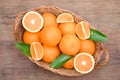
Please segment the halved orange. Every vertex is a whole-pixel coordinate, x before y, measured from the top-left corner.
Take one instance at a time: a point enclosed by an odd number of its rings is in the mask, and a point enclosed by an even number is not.
[[[22,21],[23,26],[27,31],[32,32],[37,32],[41,29],[42,29],[44,21],[42,16],[38,13],[33,11],[29,11],[31,12],[26,13],[23,18]]]
[[[76,55],[74,59],[74,66],[75,70],[79,72],[80,73],[85,74],[91,72],[94,68],[95,61],[93,57],[93,56],[88,53],[80,53]]]
[[[73,16],[69,13],[63,13],[59,15],[58,15],[57,19],[57,23],[63,23],[70,22],[74,22],[74,20]]]
[[[30,47],[30,51],[33,59],[36,60],[41,60],[43,57],[43,48],[41,44],[42,43],[37,42],[33,42]]]
[[[83,40],[88,39],[90,36],[90,31],[89,24],[87,22],[83,21],[79,22],[76,26],[76,32],[78,37]]]

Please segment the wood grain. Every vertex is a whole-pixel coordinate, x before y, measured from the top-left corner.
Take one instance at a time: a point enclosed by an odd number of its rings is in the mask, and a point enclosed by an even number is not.
[[[120,33],[120,0],[63,0],[21,0],[0,0],[0,46],[0,80],[38,80],[36,79],[43,80],[119,80],[120,76]],[[25,56],[21,54],[21,52],[16,49],[15,44],[15,40],[13,34],[13,26],[14,20],[18,13],[29,9],[35,7],[42,6],[44,5],[48,5],[57,6],[61,8],[69,10],[81,16],[92,24],[98,29],[105,33],[105,34],[109,36],[110,40],[109,41],[104,43],[105,47],[109,50],[110,54],[110,59],[109,63],[102,68],[98,70],[98,69],[91,73],[87,75],[80,77],[71,77],[61,76],[57,74],[52,73],[49,71],[47,71],[39,67],[35,64],[28,60]]]

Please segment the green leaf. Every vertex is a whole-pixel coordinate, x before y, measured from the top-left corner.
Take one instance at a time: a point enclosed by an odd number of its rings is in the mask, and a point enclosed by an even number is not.
[[[50,65],[51,68],[55,68],[56,69],[62,67],[68,60],[72,58],[73,57],[65,54],[61,54],[58,58],[53,61]]]
[[[91,29],[90,30],[90,38],[88,39],[101,42],[104,42],[108,40],[108,37],[104,34],[97,30]]]
[[[16,45],[17,48],[26,56],[31,57],[30,49],[30,45],[29,44],[25,44],[21,42],[17,42]]]

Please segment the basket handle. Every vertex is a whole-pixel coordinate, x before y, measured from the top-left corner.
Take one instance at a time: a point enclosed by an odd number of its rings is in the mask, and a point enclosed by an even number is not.
[[[107,49],[105,49],[103,45],[101,45],[101,48],[103,51],[102,51],[102,54],[100,59],[102,59],[103,54],[105,54],[104,59],[101,62],[99,62],[99,64],[95,65],[95,68],[100,68],[106,64],[107,64],[108,61],[109,61],[109,52],[107,51]],[[100,60],[99,61],[100,61]],[[98,62],[97,62],[98,63]]]

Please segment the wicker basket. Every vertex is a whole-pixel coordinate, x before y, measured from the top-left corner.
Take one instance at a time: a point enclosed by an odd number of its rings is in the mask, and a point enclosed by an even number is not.
[[[34,8],[24,12],[22,12],[19,14],[18,15],[16,19],[15,18],[14,29],[14,35],[17,42],[19,41],[23,41],[22,37],[25,30],[22,25],[22,19],[26,12],[27,13],[29,11],[35,11],[41,14],[45,12],[48,12],[53,14],[57,16],[62,13],[65,12],[72,14],[74,18],[76,23],[81,22],[79,21],[83,20],[82,18],[78,16],[73,13],[66,10],[61,9],[57,7],[51,6],[41,6],[43,7]],[[94,55],[95,61],[95,68],[100,68],[108,62],[109,58],[109,54],[108,52],[104,47],[102,43],[96,42],[96,50]],[[32,58],[28,57],[31,61],[35,63],[39,66],[43,68],[52,72],[57,73],[61,75],[70,76],[81,76],[83,75],[79,73],[73,69],[67,69],[63,68],[55,69],[49,67],[49,64],[42,61],[34,61]]]

